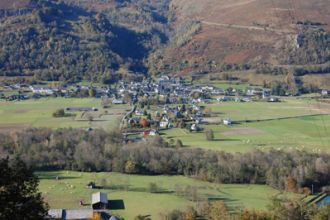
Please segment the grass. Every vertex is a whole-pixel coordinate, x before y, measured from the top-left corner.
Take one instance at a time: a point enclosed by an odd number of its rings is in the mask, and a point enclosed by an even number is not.
[[[190,147],[196,147],[214,150],[223,150],[229,152],[246,152],[257,148],[264,150],[272,148],[281,149],[304,149],[316,152],[325,151],[329,152],[330,136],[330,115],[316,115],[325,112],[324,107],[319,108],[314,102],[310,102],[302,99],[289,98],[280,103],[255,102],[247,103],[237,103],[233,102],[217,103],[208,105],[218,118],[230,118],[236,121],[243,121],[232,126],[216,125],[202,125],[203,128],[213,130],[215,135],[215,141],[207,141],[204,132],[197,133],[188,131],[184,129],[177,129],[167,130],[162,132],[163,136],[168,140],[173,139],[181,139],[184,145]],[[249,123],[243,122],[246,120],[261,120]],[[282,119],[277,120],[277,118],[286,118]],[[268,119],[276,119],[274,120],[266,120]]]
[[[30,100],[14,102],[0,102],[0,120],[1,128],[4,129],[8,126],[17,128],[22,127],[43,127],[56,128],[71,127],[75,128],[100,127],[109,129],[111,126],[117,123],[113,123],[120,118],[120,115],[112,115],[102,114],[101,103],[99,99],[89,98],[85,98],[81,99],[77,98],[43,98],[36,100]],[[60,118],[56,118],[52,117],[52,114],[56,109],[65,108],[68,107],[95,107],[101,110],[100,113],[95,113],[95,120],[91,123],[87,120],[81,117],[80,119],[81,113],[77,113],[77,116]],[[116,111],[125,110],[127,106],[111,106],[108,110],[110,113],[115,110]]]
[[[229,206],[230,210],[235,211],[242,209],[242,208],[265,209],[269,201],[270,197],[280,192],[268,186],[260,185],[251,185],[217,184],[205,182],[181,176],[148,176],[128,175],[116,173],[88,173],[68,171],[58,171],[56,172],[38,172],[37,174],[41,180],[39,188],[51,208],[79,208],[79,201],[84,200],[87,204],[90,200],[91,194],[100,190],[94,190],[86,188],[86,184],[91,181],[96,182],[100,186],[102,182],[106,181],[108,188],[100,191],[108,193],[109,200],[123,200],[125,206],[125,210],[113,210],[114,213],[129,219],[134,219],[135,216],[140,214],[147,215],[151,215],[152,219],[160,219],[159,214],[178,209],[184,209],[190,206],[196,206],[198,203],[185,196],[179,195],[175,192],[177,188],[185,189],[187,187],[195,187],[199,200],[222,200]],[[162,192],[160,193],[150,193],[148,187],[150,183],[156,183]],[[57,175],[61,178],[58,180],[54,179]]]

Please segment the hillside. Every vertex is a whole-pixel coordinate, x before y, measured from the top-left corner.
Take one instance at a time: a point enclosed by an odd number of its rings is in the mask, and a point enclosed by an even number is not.
[[[171,45],[161,52],[161,59],[154,58],[156,69],[166,72],[175,72],[179,74],[192,73],[214,72],[224,70],[222,64],[252,64],[269,63],[273,65],[286,64],[319,64],[329,61],[330,53],[329,49],[330,45],[329,34],[330,6],[327,0],[318,0],[290,1],[282,0],[278,1],[250,0],[239,0],[234,2],[229,0],[173,0],[170,5],[176,17],[175,26],[179,30],[193,20],[200,27],[187,30],[186,40],[181,43],[174,41]]]
[[[112,13],[102,10],[93,10],[93,7],[83,2],[66,0],[68,1],[60,3],[56,1],[41,1],[33,3],[34,8],[30,9],[30,3],[19,9],[4,9],[0,21],[0,70],[0,76],[27,78],[41,80],[51,80],[72,81],[89,80],[107,82],[113,82],[119,78],[132,76],[131,72],[145,75],[147,71],[144,61],[150,52],[167,39],[162,32],[162,23],[154,20],[150,12],[138,13],[128,5],[119,6],[117,2],[112,8],[109,2],[109,9]],[[140,24],[150,22],[145,25],[133,25],[140,21]],[[9,8],[10,3],[2,5]],[[125,9],[126,16],[123,15]],[[131,16],[134,12],[136,16]]]
[[[323,77],[330,78],[328,71],[324,71],[324,66],[329,66],[330,58],[330,6],[326,0],[277,0],[238,0],[234,2],[229,0],[166,0],[162,1],[140,0],[69,0],[57,1],[17,0],[11,1],[5,0],[0,3],[0,70],[0,76],[22,76],[44,80],[64,80],[71,81],[88,80],[112,82],[124,77],[131,77],[137,75],[128,73],[135,73],[155,75],[163,74],[184,75],[208,75],[213,77],[215,73],[230,72],[231,77],[236,72],[252,71],[265,75],[277,75],[281,77],[289,72],[294,72],[296,67],[307,69],[302,80],[318,77],[316,81],[322,81]],[[311,64],[314,77],[308,77]],[[246,79],[250,82],[260,77]],[[261,81],[274,80],[272,77]],[[320,72],[317,68],[323,68]]]

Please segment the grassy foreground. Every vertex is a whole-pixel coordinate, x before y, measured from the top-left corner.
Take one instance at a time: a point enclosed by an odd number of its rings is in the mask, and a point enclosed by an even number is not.
[[[189,206],[197,206],[199,202],[207,200],[221,200],[225,202],[233,212],[245,208],[264,209],[267,205],[270,197],[280,192],[268,186],[258,185],[244,185],[222,184],[215,184],[196,180],[181,176],[149,176],[127,175],[116,173],[88,173],[68,171],[58,171],[56,172],[37,172],[40,179],[40,184],[39,188],[51,208],[80,208],[79,201],[82,200],[86,203],[90,203],[91,194],[97,191],[107,192],[109,200],[123,200],[125,209],[121,210],[113,210],[112,212],[120,215],[128,219],[133,219],[137,214],[151,215],[152,219],[159,219],[161,214],[176,209],[184,209]],[[107,184],[106,189],[99,189],[94,190],[86,188],[86,184],[91,181],[95,181],[98,185]],[[151,193],[149,187],[150,183],[154,183],[158,185],[159,193]],[[189,192],[185,195],[179,192],[187,190],[195,192],[193,198]],[[55,180],[57,175],[60,180]]]

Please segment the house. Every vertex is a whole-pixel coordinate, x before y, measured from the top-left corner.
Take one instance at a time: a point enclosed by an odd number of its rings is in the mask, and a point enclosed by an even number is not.
[[[192,124],[190,128],[190,131],[196,131],[196,132],[200,130],[200,129],[197,124]]]
[[[169,124],[169,119],[167,115],[163,116],[163,117],[161,121],[160,122],[160,126],[159,124],[160,128],[168,129],[166,128],[168,128],[170,123]]]
[[[262,98],[265,99],[270,97],[271,95],[271,91],[270,90],[266,90],[264,89],[262,93]]]
[[[231,119],[224,119],[223,122],[223,124],[228,126],[232,124],[232,123]]]
[[[275,97],[270,97],[268,100],[268,102],[279,102],[279,98]]]
[[[124,101],[120,99],[114,99],[112,102],[112,104],[124,104]]]
[[[155,136],[159,134],[157,130],[153,129],[151,130],[147,131],[149,130],[147,130],[143,132],[144,137],[149,136]]]
[[[157,130],[153,129],[149,132],[150,137],[151,136],[155,136],[159,134]]]
[[[135,113],[136,116],[143,116],[144,115],[143,112],[142,112],[138,110],[136,110]]]
[[[50,95],[54,94],[54,91],[52,89],[45,87],[46,88],[41,87],[37,87],[31,86],[29,87],[33,94],[34,93],[41,94]]]
[[[86,220],[93,219],[94,215],[96,214],[100,215],[101,218],[99,219],[104,220],[106,220],[113,219],[109,212],[104,211],[100,212],[94,210],[90,208],[85,208],[87,209],[81,208],[83,209],[50,209],[48,212],[48,218],[52,219],[69,220]]]
[[[326,96],[329,94],[328,90],[323,89],[321,92],[321,95]]]
[[[92,206],[93,210],[98,210],[107,209],[108,205],[108,200],[107,195],[106,193],[98,192],[93,194],[92,195]]]
[[[96,186],[95,182],[89,182],[86,187],[91,189],[95,189],[96,187]]]

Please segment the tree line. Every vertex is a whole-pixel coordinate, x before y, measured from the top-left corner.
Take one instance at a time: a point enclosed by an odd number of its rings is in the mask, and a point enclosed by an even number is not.
[[[326,190],[330,180],[330,155],[313,153],[302,151],[288,151],[272,150],[265,152],[256,150],[248,153],[234,153],[218,152],[200,149],[185,148],[182,144],[169,143],[160,137],[149,138],[144,142],[124,144],[121,132],[114,131],[109,133],[102,130],[87,131],[80,129],[60,129],[56,130],[35,128],[9,134],[0,134],[0,151],[1,155],[13,157],[18,155],[28,164],[39,170],[62,169],[85,171],[111,171],[134,174],[157,175],[163,174],[170,175],[183,175],[211,182],[226,183],[267,184],[278,189],[296,192],[308,192],[313,188]]]

